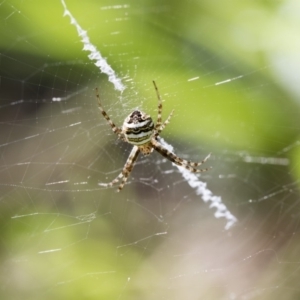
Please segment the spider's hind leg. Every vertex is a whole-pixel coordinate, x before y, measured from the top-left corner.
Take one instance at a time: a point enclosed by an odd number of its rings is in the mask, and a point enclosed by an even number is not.
[[[173,109],[166,120],[165,120],[163,124],[161,124],[159,128],[157,130],[156,136],[157,136],[163,131],[167,124],[168,125],[170,122],[170,120],[173,115],[174,111],[174,109]]]
[[[154,80],[153,79],[154,88],[155,88],[158,100],[158,110],[157,121],[155,127],[155,129],[159,129],[162,124],[162,100],[156,84]]]
[[[95,89],[96,93],[96,97],[98,101],[98,106],[102,114],[107,121],[111,127],[114,133],[118,134],[119,138],[123,139],[122,132],[121,128],[117,127],[114,123],[110,118],[102,106],[100,99],[100,97],[99,93],[98,88]]]

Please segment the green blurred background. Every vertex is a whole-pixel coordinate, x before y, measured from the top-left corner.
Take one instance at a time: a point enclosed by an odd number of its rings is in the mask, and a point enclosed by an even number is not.
[[[24,0],[20,1],[3,1],[0,5],[1,34],[0,45],[0,139],[1,163],[0,168],[1,284],[0,299],[300,299],[298,263],[300,259],[299,220],[299,150],[300,6],[297,0],[275,1],[202,0],[184,1],[66,1],[67,7],[127,87],[121,95],[87,56],[76,30],[59,1]],[[99,88],[103,106],[119,126],[132,109],[139,107],[155,116],[157,100],[152,83],[154,78],[164,99],[164,119],[174,107],[176,114],[162,135],[180,155],[192,160],[203,159],[210,151],[214,154],[206,164],[214,168],[200,177],[238,219],[237,225],[226,232],[224,218],[214,218],[214,209],[198,197],[173,166],[156,154],[140,159],[123,191],[117,195],[115,189],[102,189],[97,182],[108,182],[117,176],[125,162],[131,147],[117,140],[97,109],[94,88]]]

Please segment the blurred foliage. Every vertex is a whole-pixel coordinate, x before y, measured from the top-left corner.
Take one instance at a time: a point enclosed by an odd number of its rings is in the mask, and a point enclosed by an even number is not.
[[[238,149],[247,148],[254,152],[278,151],[298,137],[298,105],[286,91],[287,87],[278,85],[276,63],[285,64],[285,56],[293,53],[298,56],[299,45],[295,44],[298,32],[295,22],[300,22],[287,15],[289,4],[280,3],[276,5],[263,1],[254,1],[242,2],[237,1],[167,1],[163,2],[145,1],[137,3],[102,1],[100,7],[98,1],[89,1],[84,4],[70,1],[68,8],[83,28],[87,30],[91,40],[98,46],[116,71],[120,73],[121,67],[117,59],[123,52],[122,63],[128,74],[134,74],[136,66],[130,62],[135,56],[139,56],[139,68],[136,81],[141,93],[145,93],[142,86],[152,80],[154,70],[164,80],[158,83],[163,92],[175,94],[177,99],[165,97],[170,108],[172,101],[183,101],[185,114],[177,114],[176,123],[169,128],[189,140],[193,138],[198,143],[204,138],[212,143]],[[9,1],[2,4],[1,17],[2,23],[0,44],[3,54],[8,53],[22,56],[26,53],[31,55],[29,67],[33,65],[38,56],[48,63],[55,61],[87,61],[88,52],[83,51],[75,27],[70,25],[69,16],[63,17],[63,6],[58,2],[48,1]],[[187,120],[186,128],[200,128],[186,132],[181,124]],[[152,66],[143,67],[145,59],[153,62]],[[63,68],[60,68],[59,78],[65,79]],[[223,82],[229,79],[233,82],[216,86],[217,82]],[[69,74],[71,82],[76,81],[74,72]],[[50,72],[45,80],[52,81],[54,76]],[[196,82],[187,82],[192,77],[200,77]],[[281,40],[287,33],[290,37],[285,43]],[[89,68],[94,69],[92,63]]]

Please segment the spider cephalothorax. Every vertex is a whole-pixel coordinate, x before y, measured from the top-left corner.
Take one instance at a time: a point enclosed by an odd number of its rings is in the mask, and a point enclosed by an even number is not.
[[[98,184],[105,186],[111,186],[121,181],[117,191],[121,190],[126,182],[129,175],[140,152],[145,155],[150,154],[154,149],[172,162],[189,170],[189,171],[197,173],[206,171],[210,168],[202,169],[195,168],[203,164],[208,159],[210,155],[200,162],[193,162],[182,159],[162,146],[157,139],[160,133],[169,122],[173,114],[173,110],[166,120],[162,124],[162,101],[155,82],[153,81],[158,100],[158,113],[156,125],[150,116],[139,110],[134,110],[125,120],[123,124],[122,129],[116,126],[111,120],[103,108],[100,101],[100,97],[97,88],[96,91],[96,95],[100,111],[111,127],[114,133],[118,134],[118,137],[134,146],[121,173],[112,181],[106,184]]]

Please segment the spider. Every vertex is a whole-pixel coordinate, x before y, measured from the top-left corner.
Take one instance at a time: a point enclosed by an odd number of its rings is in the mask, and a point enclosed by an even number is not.
[[[158,100],[158,113],[156,125],[150,116],[139,110],[135,110],[128,115],[125,119],[122,128],[117,127],[110,118],[103,108],[100,99],[98,90],[96,87],[96,95],[100,111],[111,127],[113,132],[118,135],[118,138],[134,146],[120,174],[115,179],[108,183],[99,183],[100,186],[110,187],[121,181],[117,191],[121,191],[125,184],[131,172],[140,152],[144,155],[148,155],[153,152],[154,149],[166,158],[175,164],[183,167],[192,172],[197,173],[208,171],[211,168],[199,169],[195,168],[206,162],[210,155],[200,162],[194,162],[182,159],[162,146],[162,145],[158,140],[159,135],[170,121],[170,120],[175,110],[172,110],[167,119],[162,123],[162,101],[155,81],[153,81],[154,87],[155,88]]]

